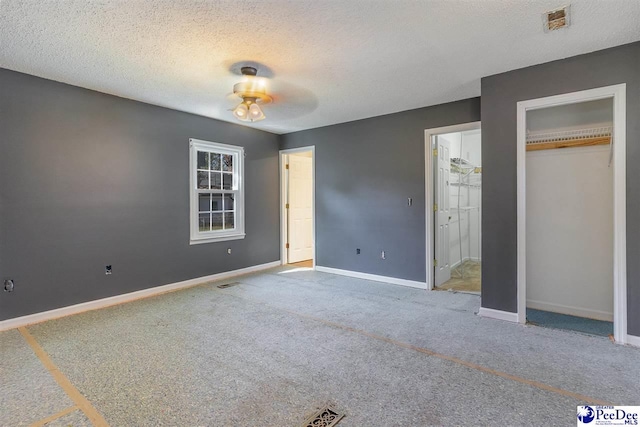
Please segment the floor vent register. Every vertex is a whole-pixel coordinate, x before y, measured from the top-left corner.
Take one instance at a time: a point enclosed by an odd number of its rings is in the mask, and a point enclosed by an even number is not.
[[[301,427],[332,427],[336,425],[345,415],[338,412],[332,407],[326,407],[310,417],[303,423]]]

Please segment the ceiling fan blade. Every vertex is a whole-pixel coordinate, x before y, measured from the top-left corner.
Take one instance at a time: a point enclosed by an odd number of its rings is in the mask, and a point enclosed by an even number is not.
[[[264,112],[267,117],[280,120],[285,120],[300,117],[309,114],[318,108],[318,99],[314,93],[309,90],[291,83],[285,82],[276,79],[271,82],[269,95],[273,98],[273,102],[264,106]]]

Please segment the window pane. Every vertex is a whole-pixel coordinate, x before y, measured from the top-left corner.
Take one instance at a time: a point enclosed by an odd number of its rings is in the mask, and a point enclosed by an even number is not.
[[[211,189],[221,189],[222,187],[221,178],[222,180],[221,173],[217,172],[216,172],[211,172]]]
[[[210,165],[210,169],[213,171],[220,171],[221,167],[220,154],[214,153],[210,153],[211,162]]]
[[[210,231],[210,214],[208,213],[206,214],[199,214],[199,231],[203,232],[204,231]]]
[[[223,189],[229,190],[232,189],[233,175],[229,173],[223,173]]]
[[[212,202],[212,211],[221,211],[223,210],[222,199],[223,198],[222,194],[211,194]]]
[[[233,156],[231,155],[223,155],[222,157],[222,161],[223,171],[233,171]]]
[[[215,213],[211,214],[212,218],[211,222],[212,228],[212,230],[222,230],[223,228],[223,223],[222,225],[223,220],[222,213]]]
[[[199,202],[199,212],[207,212],[211,210],[211,207],[210,194],[201,194],[198,196]]]
[[[197,154],[197,169],[203,169],[208,170],[209,168],[209,153],[207,152],[198,151]]]
[[[228,193],[224,195],[224,210],[226,211],[230,211],[234,210],[235,206],[234,199],[235,198],[234,194],[228,194]]]
[[[197,175],[197,188],[200,189],[209,189],[209,173],[207,172],[198,172]]]
[[[235,228],[235,213],[233,212],[224,212],[225,229],[231,229]]]
[[[236,238],[245,231],[244,210],[244,196],[241,192],[244,185],[243,176],[240,169],[244,161],[241,148],[230,145],[211,143],[204,141],[192,140],[189,149],[189,157],[191,161],[190,179],[192,183],[190,198],[190,227],[191,241],[197,243],[231,239]]]

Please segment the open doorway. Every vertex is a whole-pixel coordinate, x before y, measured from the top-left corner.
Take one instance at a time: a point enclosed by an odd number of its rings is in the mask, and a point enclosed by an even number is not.
[[[595,100],[537,109],[527,113],[526,170],[526,214],[527,286],[527,322],[543,326],[566,329],[606,336],[613,335],[613,169],[611,163],[613,112],[613,98]]]
[[[280,151],[281,185],[281,240],[282,244],[281,253],[282,263],[300,267],[315,268],[315,179],[314,147],[304,147],[302,148]]]
[[[600,335],[612,334],[617,343],[626,343],[626,282],[625,97],[625,85],[618,85],[526,101],[518,102],[517,174],[518,189],[518,321]]]
[[[427,263],[433,267],[427,269],[427,288],[481,294],[481,201],[482,179],[481,136],[480,122],[426,130],[426,181],[428,207],[427,218]]]

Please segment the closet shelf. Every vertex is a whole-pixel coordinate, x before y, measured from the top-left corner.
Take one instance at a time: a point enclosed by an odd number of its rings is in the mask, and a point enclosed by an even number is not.
[[[451,170],[454,173],[472,174],[471,173],[479,174],[482,172],[482,168],[474,164],[463,158],[456,158],[450,158]]]
[[[454,182],[450,182],[450,185],[453,186],[458,186],[476,188],[481,188],[481,184],[464,183]]]
[[[551,149],[588,146],[607,145],[611,143],[612,131],[612,126],[601,127],[586,129],[546,133],[532,134],[527,135],[526,148],[527,151],[533,151]]]
[[[459,158],[455,157],[454,158],[450,158],[451,165],[455,165],[464,168],[475,168],[475,165],[463,158]]]
[[[462,158],[450,158],[451,167],[452,171],[458,173],[458,171],[465,173],[471,172],[478,167],[467,160]]]

